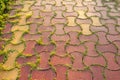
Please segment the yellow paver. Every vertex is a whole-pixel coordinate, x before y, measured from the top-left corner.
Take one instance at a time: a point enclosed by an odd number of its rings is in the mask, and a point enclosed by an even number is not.
[[[93,21],[92,25],[97,26],[102,26],[101,21],[100,23],[100,18],[98,17],[91,17],[92,21]]]
[[[14,68],[15,66],[15,60],[17,56],[19,53],[15,51],[13,52],[11,52],[8,56],[8,57],[7,61],[3,64],[3,68],[8,69],[8,70]]]
[[[70,26],[76,26],[76,25],[75,21],[76,17],[67,17],[68,23],[67,25]]]
[[[17,25],[13,26],[11,30],[12,32],[20,30],[18,31],[21,31],[27,32],[29,30],[29,26],[28,25],[18,26],[20,25]]]
[[[80,10],[78,11],[77,11],[79,15],[78,18],[86,19],[87,17],[85,15],[85,11],[84,10]]]
[[[4,51],[15,50],[19,52],[20,53],[24,50],[25,46],[23,43],[21,44],[16,45],[10,44],[6,45],[4,49]]]
[[[88,35],[92,34],[90,30],[90,24],[82,24],[80,25],[82,29],[82,34],[87,35]]]
[[[12,39],[11,43],[16,44],[20,43],[21,41],[22,36],[24,32],[22,31],[16,31],[14,32],[13,41]]]
[[[18,76],[18,71],[19,71],[16,67],[15,69],[8,71],[0,71],[0,80],[16,80]],[[1,74],[2,74],[2,75],[1,76]]]

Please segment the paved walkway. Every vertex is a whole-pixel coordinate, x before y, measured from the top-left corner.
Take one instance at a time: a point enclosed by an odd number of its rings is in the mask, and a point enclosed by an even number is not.
[[[94,0],[35,0],[17,0],[12,9],[10,13],[10,17],[3,32],[2,39],[0,39],[0,49],[4,51],[4,52],[0,54],[0,80],[120,80],[120,7],[116,7],[116,3],[112,2],[103,2],[100,0],[92,1]]]

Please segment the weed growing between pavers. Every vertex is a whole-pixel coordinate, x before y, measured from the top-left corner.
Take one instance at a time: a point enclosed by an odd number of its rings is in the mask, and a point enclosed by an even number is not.
[[[13,2],[13,0],[0,0],[0,36],[2,32],[1,32],[3,29],[4,28],[7,17],[9,16],[8,13],[11,7],[10,7]]]

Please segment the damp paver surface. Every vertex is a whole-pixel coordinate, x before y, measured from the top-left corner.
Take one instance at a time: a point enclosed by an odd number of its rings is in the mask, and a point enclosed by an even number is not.
[[[120,6],[113,1],[91,0],[16,0],[10,12],[10,15],[2,35],[0,39],[0,48],[1,52],[0,57],[0,80],[120,80]]]

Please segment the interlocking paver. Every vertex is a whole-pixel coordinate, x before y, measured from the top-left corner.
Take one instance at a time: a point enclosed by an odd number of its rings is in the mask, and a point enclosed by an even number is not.
[[[108,39],[107,41],[106,33],[104,32],[99,32],[95,33],[97,34],[99,41],[98,39],[99,44],[109,44]],[[102,38],[101,39],[101,37],[102,37]]]
[[[21,67],[20,76],[19,80],[24,80],[22,79],[27,80],[28,80],[28,78],[30,74],[30,66],[26,66],[28,65],[24,66]]]
[[[72,68],[75,70],[83,70],[85,66],[84,67],[83,60],[82,61],[83,57],[82,53],[77,52],[73,52],[72,54],[71,52],[71,56],[73,56],[74,60],[73,61]],[[79,60],[78,61],[78,59],[79,59]]]
[[[78,79],[83,80],[88,80],[86,79],[92,80],[92,75],[90,71],[75,71],[69,70],[68,75],[68,79],[70,80],[74,80]],[[71,75],[72,75],[72,76],[71,77]],[[81,75],[81,76],[80,77],[80,75]]]
[[[68,68],[64,66],[58,65],[55,66],[57,77],[56,75],[56,80],[62,80],[60,79],[65,80],[67,79],[67,75],[66,75]],[[63,74],[61,74],[62,71]]]
[[[100,52],[110,52],[117,53],[117,49],[115,45],[113,44],[105,44],[103,45],[96,45],[97,50]]]
[[[115,71],[105,70],[106,79],[109,80],[113,80],[114,79],[119,80],[120,78],[120,76],[117,75],[120,74],[120,71]]]
[[[103,72],[104,68],[105,67],[97,66],[91,66],[90,68],[92,72],[94,77],[93,76],[93,80],[104,80]]]
[[[9,17],[6,21],[7,22],[4,29],[2,30],[2,34],[0,37],[0,80],[119,80],[120,78],[119,73],[120,75],[120,22],[120,18],[119,12],[120,14],[119,4],[112,0],[108,1],[100,0],[25,0],[16,0],[11,9]]]
[[[83,60],[84,64],[88,66],[97,65],[106,66],[106,62],[103,56],[93,57],[85,56]]]
[[[98,54],[95,48],[96,44],[95,42],[86,42],[85,45],[87,48],[87,55],[90,56],[98,56]]]
[[[56,75],[55,72],[52,71],[52,69],[50,69],[45,71],[43,70],[44,71],[38,70],[33,70],[31,74],[31,79],[36,80],[40,80],[38,79],[45,80],[54,80]],[[48,76],[50,77],[45,77]]]
[[[105,53],[103,54],[107,61],[107,68],[111,70],[118,70],[119,69],[119,65],[115,62],[115,53]]]

